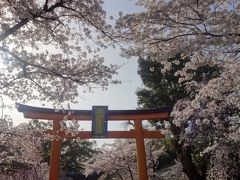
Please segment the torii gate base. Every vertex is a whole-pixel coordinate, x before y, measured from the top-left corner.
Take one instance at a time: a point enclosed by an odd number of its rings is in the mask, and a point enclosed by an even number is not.
[[[146,163],[146,156],[144,142],[144,138],[164,138],[160,131],[149,131],[143,130],[142,125],[142,120],[153,119],[168,119],[168,115],[170,111],[169,108],[164,107],[159,109],[137,110],[112,110],[108,111],[108,121],[130,120],[134,120],[135,129],[128,131],[108,131],[106,138],[135,138],[136,140],[137,159],[138,167],[138,172],[139,180],[148,180],[147,168]],[[87,139],[93,138],[91,131],[84,131],[80,132],[73,136],[74,135],[65,134],[65,132],[61,131],[60,123],[67,114],[68,116],[68,120],[91,121],[91,110],[71,110],[71,114],[70,111],[57,111],[54,109],[33,107],[20,104],[18,104],[18,111],[24,113],[24,117],[27,118],[38,119],[53,120],[53,129],[49,133],[61,138],[59,139],[54,139],[51,144],[51,150],[50,169],[49,180],[59,180],[60,166],[61,139],[66,138],[72,139],[76,138]]]

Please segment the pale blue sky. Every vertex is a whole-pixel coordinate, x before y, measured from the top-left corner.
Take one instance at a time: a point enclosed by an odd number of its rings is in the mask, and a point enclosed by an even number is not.
[[[142,10],[142,8],[138,6],[135,6],[135,4],[136,0],[104,0],[104,9],[106,10],[107,14],[114,15],[112,16],[117,16],[121,10],[122,11],[124,15],[125,14],[129,13],[138,12]]]
[[[91,105],[108,105],[110,109],[135,109],[137,106],[137,98],[135,94],[136,88],[141,86],[141,81],[137,73],[137,56],[130,59],[126,59],[120,56],[120,49],[115,49],[110,48],[102,51],[102,55],[104,56],[107,63],[117,64],[121,64],[126,63],[118,72],[119,73],[115,78],[122,81],[122,85],[110,85],[107,91],[95,90],[95,92],[91,94],[83,94],[80,96],[84,98],[79,99],[79,103],[76,107],[74,104],[74,107],[82,109],[91,109]],[[125,14],[127,13],[136,12],[142,9],[136,6],[135,5],[135,0],[105,0],[104,7],[107,13],[107,17],[111,15],[117,18],[120,11],[121,11]]]

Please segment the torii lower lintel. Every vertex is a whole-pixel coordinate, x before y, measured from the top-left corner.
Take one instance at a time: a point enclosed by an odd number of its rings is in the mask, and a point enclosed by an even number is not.
[[[164,138],[164,135],[159,131],[147,131],[142,128],[142,120],[157,119],[167,120],[170,112],[170,108],[165,107],[157,109],[133,110],[108,110],[108,120],[112,121],[133,120],[135,129],[128,131],[108,131],[104,138],[136,138],[136,144],[139,180],[148,180],[146,161],[146,156],[144,142],[144,138]],[[49,180],[59,180],[60,162],[61,140],[62,138],[75,139],[75,138],[86,139],[94,138],[91,131],[85,131],[79,132],[75,135],[70,135],[60,130],[60,121],[62,121],[67,114],[67,120],[91,121],[92,117],[92,110],[59,110],[47,108],[42,108],[18,104],[17,108],[19,112],[23,112],[25,118],[27,118],[53,120],[53,129],[47,133],[56,135],[61,138],[61,139],[59,140],[53,140],[51,146],[51,152],[50,169]]]
[[[131,138],[131,139],[136,137],[137,133],[136,130],[130,129],[130,131],[109,131],[104,139],[112,139],[119,138],[126,139]],[[79,132],[75,135],[69,134],[64,133],[66,132],[61,131],[57,133],[61,138],[68,139],[78,139],[76,138],[83,139],[94,139],[94,138],[91,131],[85,131]],[[155,138],[157,139],[164,138],[164,135],[159,131],[151,131],[143,130],[143,137],[146,138]],[[49,130],[51,131],[47,131],[48,133],[53,135],[56,134],[53,130]]]

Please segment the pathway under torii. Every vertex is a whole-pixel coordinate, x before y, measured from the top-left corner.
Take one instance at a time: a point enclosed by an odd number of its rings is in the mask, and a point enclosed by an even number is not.
[[[49,180],[59,180],[60,166],[60,162],[61,140],[62,138],[72,139],[79,138],[83,139],[100,138],[134,138],[136,141],[137,158],[138,168],[138,172],[139,180],[148,180],[146,161],[146,156],[144,142],[144,138],[155,138],[157,139],[164,138],[164,135],[159,131],[148,131],[143,129],[142,124],[142,120],[151,120],[156,119],[167,120],[169,116],[170,108],[165,107],[156,109],[132,110],[106,110],[107,116],[107,121],[125,121],[134,120],[134,130],[124,131],[107,131],[106,129],[104,136],[97,136],[91,131],[80,131],[74,135],[69,134],[65,134],[65,132],[60,130],[61,128],[60,122],[67,116],[67,120],[87,121],[91,121],[96,118],[93,110],[59,110],[48,108],[44,108],[29,106],[21,104],[17,104],[17,108],[19,112],[23,112],[25,118],[37,119],[42,120],[53,120],[53,128],[49,133],[56,136],[60,137],[60,139],[54,139],[51,143],[51,152],[50,165]]]

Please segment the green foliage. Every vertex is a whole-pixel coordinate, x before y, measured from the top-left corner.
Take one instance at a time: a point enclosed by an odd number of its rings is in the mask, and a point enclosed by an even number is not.
[[[179,77],[174,75],[177,71],[183,68],[188,59],[182,59],[180,53],[173,58],[169,58],[167,62],[172,62],[176,60],[180,60],[180,63],[178,65],[173,63],[171,69],[165,73],[162,73],[163,65],[159,62],[152,60],[149,56],[147,59],[139,58],[138,62],[139,64],[138,74],[139,74],[142,80],[145,87],[139,89],[136,93],[138,97],[138,103],[141,107],[146,108],[155,108],[163,106],[167,106],[171,107],[175,104],[177,100],[181,99],[187,95],[183,85],[179,84],[178,81]]]
[[[139,88],[136,93],[138,97],[138,105],[143,108],[155,108],[165,106],[172,107],[179,100],[190,96],[190,93],[186,91],[185,84],[187,82],[179,83],[179,75],[176,75],[176,73],[184,68],[186,64],[190,61],[190,57],[184,58],[181,57],[181,54],[177,54],[176,56],[167,60],[168,63],[171,63],[171,68],[165,72],[162,72],[164,65],[156,61],[151,57],[146,58],[148,59],[139,58],[138,63],[139,63],[138,68],[138,73],[140,76],[145,87]],[[192,75],[191,81],[196,81],[197,83],[210,81],[209,80],[219,76],[221,69],[217,66],[202,65],[197,68],[199,69],[193,70],[187,70],[187,74],[188,73]],[[193,88],[191,94],[196,91]]]
[[[61,161],[61,167],[64,171],[69,172],[84,172],[84,167],[83,163],[93,156],[93,154],[98,152],[94,149],[94,147],[95,143],[90,141],[84,140],[80,141],[80,142],[76,140],[66,140],[62,142]]]
[[[159,156],[158,161],[159,162],[158,165],[157,169],[160,170],[174,165],[175,164],[176,154],[173,152],[169,153],[168,151],[167,153],[165,153]]]
[[[84,167],[83,163],[92,157],[94,153],[98,153],[98,152],[95,147],[96,143],[94,141],[80,140],[81,141],[77,140],[73,139],[75,140],[66,140],[62,141],[61,154],[61,160],[60,165],[61,169],[67,172],[80,172],[80,173],[84,172]],[[43,151],[42,155],[44,162],[46,162],[50,163],[51,146],[51,142],[49,140],[45,140],[47,141],[42,142]],[[46,122],[35,120],[34,120],[30,122],[30,127],[36,129],[46,130],[51,129],[51,124],[50,122]]]

